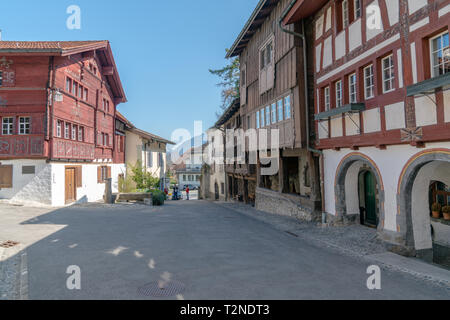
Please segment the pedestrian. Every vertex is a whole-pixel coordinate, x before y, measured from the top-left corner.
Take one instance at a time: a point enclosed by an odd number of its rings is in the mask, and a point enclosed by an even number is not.
[[[189,193],[190,191],[188,186],[187,185],[186,190],[187,200],[189,200]]]

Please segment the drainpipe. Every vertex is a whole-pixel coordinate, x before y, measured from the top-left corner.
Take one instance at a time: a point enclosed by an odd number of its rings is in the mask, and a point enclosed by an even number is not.
[[[307,44],[305,33],[304,19],[302,19],[302,34],[286,29],[283,25],[283,21],[289,12],[293,7],[298,0],[292,0],[291,2],[282,14],[279,20],[279,25],[280,29],[284,32],[292,35],[295,37],[299,37],[302,41],[303,46],[303,50],[304,84],[305,98],[306,120],[306,127],[307,151],[319,155],[321,163],[323,164],[323,152],[311,147],[310,142],[310,123],[309,104],[308,81],[308,73]],[[326,215],[324,212],[324,200],[323,196],[324,192],[323,179],[323,170],[319,170],[322,171],[320,179],[320,184],[322,203],[322,222],[326,224]],[[320,169],[321,164],[318,165]]]

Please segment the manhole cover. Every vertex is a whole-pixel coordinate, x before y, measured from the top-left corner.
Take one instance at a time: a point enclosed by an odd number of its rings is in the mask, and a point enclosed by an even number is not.
[[[184,292],[185,288],[184,284],[176,281],[171,281],[162,285],[158,282],[153,282],[146,285],[138,289],[138,294],[143,296],[156,297],[170,297],[175,296]]]
[[[0,247],[5,248],[11,248],[20,244],[17,242],[11,241],[7,241],[5,242],[0,244]]]

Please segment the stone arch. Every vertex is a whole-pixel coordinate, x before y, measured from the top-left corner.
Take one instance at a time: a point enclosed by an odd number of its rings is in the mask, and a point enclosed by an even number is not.
[[[412,157],[407,163],[403,169],[399,179],[397,195],[398,206],[399,210],[397,218],[397,230],[400,235],[402,243],[400,244],[405,246],[409,253],[429,261],[433,260],[433,251],[431,239],[431,228],[427,229],[426,220],[425,216],[419,217],[416,212],[419,205],[415,202],[420,199],[415,199],[423,190],[424,186],[429,187],[429,182],[433,179],[432,172],[444,165],[446,165],[445,171],[450,164],[450,149],[431,149],[419,153]],[[426,204],[429,200],[424,200]],[[423,177],[428,178],[424,181]],[[429,243],[426,245],[427,238]],[[446,179],[450,179],[448,175]],[[422,185],[418,184],[422,181]]]
[[[336,171],[335,184],[335,196],[336,216],[339,220],[348,221],[351,215],[355,218],[356,214],[359,218],[359,212],[350,212],[349,209],[355,210],[356,202],[355,196],[358,197],[358,192],[354,193],[358,185],[358,178],[361,171],[361,166],[363,166],[364,170],[370,170],[374,175],[376,180],[378,197],[378,213],[379,217],[378,230],[383,231],[385,214],[384,209],[385,194],[384,191],[384,185],[380,171],[378,167],[372,159],[366,155],[361,153],[352,153],[343,158]],[[350,179],[353,183],[350,187],[349,184]],[[346,193],[352,193],[351,197]],[[351,188],[354,192],[349,192]]]

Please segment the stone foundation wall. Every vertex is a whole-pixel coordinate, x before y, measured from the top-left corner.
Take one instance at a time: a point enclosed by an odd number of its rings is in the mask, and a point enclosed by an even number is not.
[[[303,221],[309,221],[307,222],[315,221],[319,222],[322,218],[321,212],[315,209],[315,203],[310,200],[300,196],[284,194],[261,188],[256,188],[256,209],[262,211],[287,216],[294,217]]]

